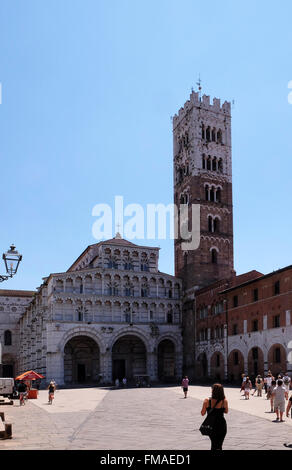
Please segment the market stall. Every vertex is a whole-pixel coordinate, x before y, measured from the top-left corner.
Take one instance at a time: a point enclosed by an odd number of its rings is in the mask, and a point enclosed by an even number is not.
[[[15,381],[23,381],[25,382],[27,386],[28,396],[29,399],[37,399],[38,395],[38,389],[35,387],[33,387],[33,381],[40,380],[44,378],[44,376],[32,370],[25,372],[17,377],[16,376]]]

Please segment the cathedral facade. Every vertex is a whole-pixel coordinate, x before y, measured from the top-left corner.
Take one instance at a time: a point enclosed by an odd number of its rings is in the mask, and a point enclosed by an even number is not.
[[[115,238],[89,246],[65,273],[52,274],[46,278],[19,320],[19,343],[18,366],[19,371],[36,370],[44,375],[48,380],[53,379],[60,385],[67,385],[79,383],[111,383],[117,379],[127,378],[128,382],[133,382],[142,377],[152,382],[161,381],[176,381],[182,374],[181,315],[181,280],[158,271],[159,248],[139,246],[123,239],[117,234]]]

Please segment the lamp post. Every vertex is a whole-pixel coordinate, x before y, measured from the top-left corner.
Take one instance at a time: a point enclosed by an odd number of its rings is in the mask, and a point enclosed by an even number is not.
[[[17,272],[19,264],[22,259],[22,255],[21,255],[15,250],[15,246],[11,245],[9,250],[5,253],[3,253],[2,257],[4,261],[6,270],[6,274],[4,275],[0,275],[0,282],[2,282],[8,280],[8,279],[13,277]],[[0,377],[2,377],[2,345],[0,341]]]
[[[5,253],[2,256],[2,257],[4,261],[6,270],[6,274],[4,275],[0,275],[0,282],[2,282],[8,280],[8,279],[13,277],[17,272],[19,264],[22,259],[22,255],[17,252],[14,245],[11,245],[9,250]]]

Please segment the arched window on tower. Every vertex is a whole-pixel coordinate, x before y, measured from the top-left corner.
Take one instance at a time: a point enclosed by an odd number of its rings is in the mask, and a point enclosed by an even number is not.
[[[211,170],[211,157],[209,154],[207,161],[207,170]]]
[[[218,188],[216,194],[216,201],[220,203],[221,203],[221,188]]]
[[[202,159],[202,169],[206,169],[206,159],[205,154],[203,154]]]
[[[206,132],[206,139],[209,143],[211,139],[211,132],[210,127],[207,127]]]
[[[216,234],[217,233],[221,230],[219,230],[220,227],[220,223],[219,218],[216,217],[213,222],[213,230]]]
[[[205,127],[203,123],[202,126],[202,139],[205,140]]]
[[[217,170],[217,159],[215,156],[212,161],[212,170],[215,171]]]
[[[214,127],[212,130],[212,142],[215,142],[216,140],[216,131]]]
[[[210,215],[208,218],[208,231],[211,232],[213,231],[212,217]]]
[[[211,260],[212,264],[217,264],[218,259],[218,255],[217,250],[213,248],[211,251]]]
[[[208,201],[209,199],[209,188],[207,184],[205,187],[205,200]]]
[[[218,143],[222,143],[222,132],[220,128],[217,133],[217,141]]]
[[[215,201],[215,189],[212,185],[210,193],[210,201],[213,202]]]
[[[218,161],[218,170],[221,174],[223,171],[223,164],[222,159],[221,157]]]

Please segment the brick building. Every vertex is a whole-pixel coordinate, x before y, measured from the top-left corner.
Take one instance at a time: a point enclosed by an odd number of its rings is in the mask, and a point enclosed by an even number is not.
[[[199,93],[192,92],[189,99],[173,119],[173,132],[174,200],[176,204],[188,204],[190,222],[192,204],[200,204],[200,247],[192,251],[182,250],[182,239],[175,240],[175,275],[183,280],[184,298],[182,324],[183,330],[184,370],[189,376],[200,380],[205,378],[237,380],[243,372],[252,376],[266,373],[270,368],[274,373],[292,371],[292,366],[288,363],[289,343],[292,338],[291,316],[292,306],[292,266],[264,275],[256,270],[237,276],[233,267],[233,221],[232,188],[231,111],[230,103],[225,102],[222,106],[216,97],[211,105],[209,96],[200,97]]]

